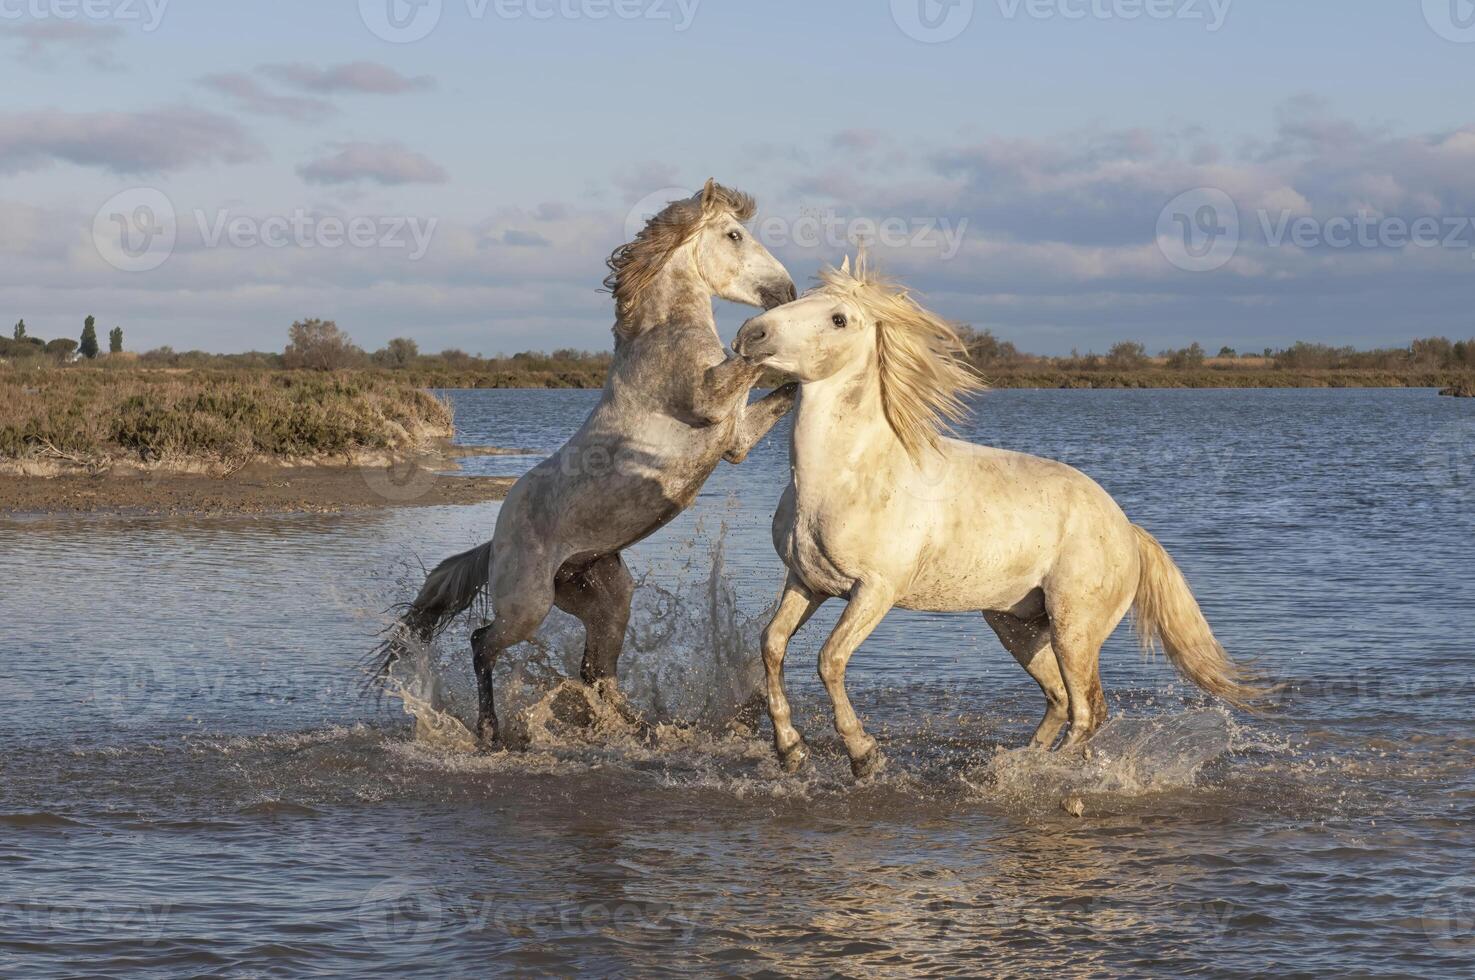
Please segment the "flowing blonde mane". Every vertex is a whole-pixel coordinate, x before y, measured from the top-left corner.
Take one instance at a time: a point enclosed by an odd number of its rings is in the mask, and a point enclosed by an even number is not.
[[[693,238],[707,222],[723,214],[730,214],[741,222],[748,222],[756,212],[756,202],[751,196],[709,180],[702,192],[690,198],[674,201],[653,217],[632,241],[615,250],[606,261],[610,271],[604,281],[605,288],[615,296],[617,322],[614,329],[617,339],[630,339],[636,331],[632,321],[646,292],[677,248]]]
[[[865,311],[876,324],[878,363],[883,409],[889,424],[909,454],[916,458],[925,449],[936,449],[939,437],[968,413],[963,396],[986,389],[985,383],[963,356],[967,352],[956,327],[919,305],[901,286],[869,272],[863,252],[852,271],[848,258],[841,268],[826,267],[820,274],[821,290],[847,297]]]

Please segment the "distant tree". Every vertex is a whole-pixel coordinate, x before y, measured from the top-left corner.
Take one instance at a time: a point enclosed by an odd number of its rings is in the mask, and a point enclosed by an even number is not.
[[[336,370],[349,366],[362,356],[362,351],[353,344],[351,338],[332,321],[313,318],[294,322],[289,331],[289,343],[283,353],[285,367],[319,370]]]
[[[1274,356],[1272,348],[1267,347],[1263,349],[1263,354],[1262,356],[1266,359],[1270,359]]]
[[[1107,353],[1107,361],[1113,368],[1135,368],[1144,365],[1148,360],[1145,346],[1141,343],[1129,341],[1124,341],[1114,344]]]
[[[60,360],[69,360],[78,347],[78,342],[67,338],[56,338],[46,343],[44,348],[45,352],[54,356]]]
[[[1411,343],[1409,349],[1410,357],[1416,364],[1432,366],[1443,366],[1451,361],[1453,352],[1453,346],[1447,338],[1441,337],[1415,339]]]
[[[1205,359],[1205,351],[1197,341],[1188,347],[1175,350],[1164,351],[1163,355],[1167,358],[1167,366],[1174,369],[1183,369],[1201,367]]]
[[[394,369],[401,369],[411,366],[419,355],[418,346],[414,340],[407,338],[394,338],[389,341],[385,347],[375,352],[372,356],[373,362],[378,365]]]
[[[13,330],[13,339],[18,341],[26,338],[26,326],[23,318],[18,321]]]
[[[81,355],[89,359],[95,359],[99,352],[99,347],[95,327],[95,317],[90,315],[85,318],[83,330],[78,348]]]
[[[1018,361],[1020,357],[1018,350],[1012,342],[1002,341],[995,337],[989,329],[978,331],[966,325],[958,330],[969,358],[977,364],[990,366]]]
[[[115,354],[123,352],[123,332],[120,326],[115,326],[109,333],[109,354]]]
[[[1239,356],[1237,352],[1234,348],[1227,346],[1221,346],[1219,353],[1218,351],[1217,357],[1222,358],[1235,358]]]

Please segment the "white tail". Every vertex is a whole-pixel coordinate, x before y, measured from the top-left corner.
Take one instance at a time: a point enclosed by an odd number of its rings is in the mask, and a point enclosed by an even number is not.
[[[1144,651],[1151,653],[1160,642],[1169,659],[1182,676],[1203,690],[1242,708],[1252,708],[1256,702],[1273,693],[1275,689],[1260,683],[1240,665],[1233,662],[1213,634],[1182,572],[1158,541],[1140,526],[1132,525],[1137,540],[1141,568],[1139,585],[1134,605],[1134,621]]]

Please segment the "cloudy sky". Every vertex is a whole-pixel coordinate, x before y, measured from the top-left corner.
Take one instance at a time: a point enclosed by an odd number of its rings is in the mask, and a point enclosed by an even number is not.
[[[131,348],[280,349],[293,318],[333,317],[367,348],[398,334],[479,353],[608,345],[611,302],[598,291],[605,257],[652,205],[714,176],[759,196],[759,232],[802,283],[861,236],[936,308],[1041,353],[1104,348],[1119,339],[1257,349],[1302,339],[1365,345],[1402,343],[1415,335],[1475,335],[1475,108],[1475,6],[1468,0],[534,0],[0,0],[0,318],[25,318],[35,336],[76,335],[86,314],[124,328]],[[734,331],[744,312],[725,308],[724,329]]]

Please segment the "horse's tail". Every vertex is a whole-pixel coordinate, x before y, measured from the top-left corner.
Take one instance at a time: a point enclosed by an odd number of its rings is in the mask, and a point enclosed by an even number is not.
[[[1132,525],[1140,558],[1140,578],[1134,605],[1134,622],[1144,651],[1151,654],[1160,642],[1169,659],[1181,675],[1203,690],[1242,708],[1252,708],[1277,689],[1262,682],[1243,666],[1234,662],[1213,634],[1182,572],[1158,541],[1140,526]]]
[[[469,608],[486,586],[489,578],[492,554],[491,541],[446,559],[429,573],[422,588],[396,624],[390,628],[388,638],[371,654],[378,665],[374,678],[381,682],[387,679],[394,665],[409,652],[413,643],[428,643],[460,613]]]

